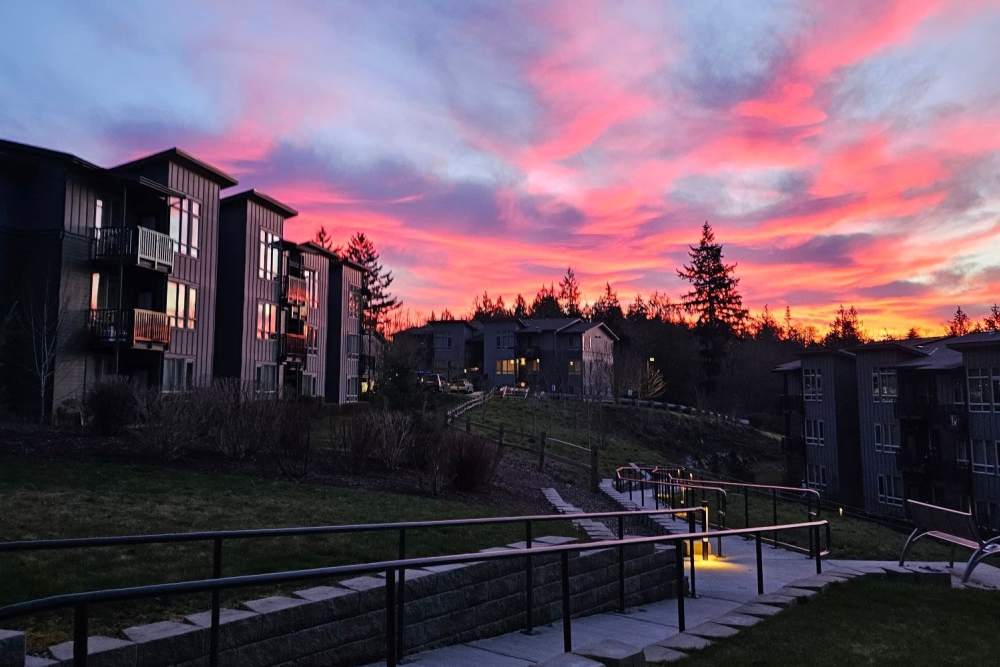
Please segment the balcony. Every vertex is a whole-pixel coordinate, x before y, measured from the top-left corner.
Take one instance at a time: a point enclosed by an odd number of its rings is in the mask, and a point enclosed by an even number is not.
[[[963,432],[967,427],[967,415],[963,405],[945,404],[939,404],[923,398],[914,400],[898,400],[895,405],[895,416],[901,420],[921,421],[930,424],[940,425],[952,431]]]
[[[167,235],[144,227],[108,227],[94,229],[93,248],[94,260],[123,262],[132,265],[148,268],[168,274],[172,271],[174,260],[173,240]]]
[[[304,362],[307,353],[306,340],[306,334],[283,333],[280,337],[280,358],[284,361],[299,361]]]
[[[783,412],[803,413],[804,409],[803,398],[801,394],[781,394],[779,398],[779,409]]]
[[[297,305],[306,305],[308,296],[307,284],[305,279],[289,275],[284,277],[283,286],[283,297],[286,303]]]
[[[168,349],[170,341],[170,327],[166,313],[142,309],[121,310],[117,309],[97,309],[89,311],[88,327],[98,344],[127,344],[136,349],[145,349],[163,351]]]

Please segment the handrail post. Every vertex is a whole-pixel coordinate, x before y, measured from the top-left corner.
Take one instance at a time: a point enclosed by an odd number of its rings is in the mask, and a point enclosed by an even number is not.
[[[682,548],[682,542],[680,547],[675,549],[675,567],[678,628],[682,633],[685,629],[685,616],[684,599],[685,595],[684,586],[684,568]]]
[[[73,643],[73,664],[82,667],[86,667],[88,659],[88,616],[86,603],[82,603],[74,606]]]
[[[772,510],[773,518],[772,525],[777,525],[777,490],[772,488]],[[773,548],[777,550],[778,546],[777,531],[774,531],[772,535],[773,543]]]
[[[398,654],[397,639],[396,616],[395,603],[396,605],[396,571],[393,567],[386,570],[385,598],[386,616],[386,659],[387,667],[396,667],[398,662],[397,656]]]
[[[761,537],[760,533],[754,533],[755,543],[756,570],[758,595],[762,595],[764,592],[763,565],[762,558],[761,541]]]
[[[396,644],[397,660],[401,661],[405,651],[405,642],[404,637],[405,619],[404,615],[405,601],[405,576],[406,568],[402,567],[399,571],[397,636]],[[398,552],[400,560],[405,560],[406,547],[405,532],[405,528],[400,528],[399,533]]]
[[[694,538],[688,538],[688,546],[690,566],[690,597],[696,598],[696,583],[695,566],[694,543]],[[688,534],[695,534],[695,520],[694,509],[692,506],[687,513],[688,519]]]
[[[572,651],[572,641],[570,616],[571,612],[569,589],[568,554],[567,550],[560,553],[561,559],[561,579],[563,638],[564,648],[564,652],[568,653]]]
[[[717,498],[719,522],[719,526],[721,530],[726,530],[726,519],[728,500],[728,495],[725,495],[719,491],[717,491]],[[718,544],[717,555],[720,559],[723,555],[723,539],[720,535],[717,540]]]
[[[211,600],[212,605],[211,612],[210,639],[209,661],[210,667],[217,667],[219,656],[220,599],[221,594],[220,590],[216,589],[212,591]],[[212,576],[215,580],[222,577],[222,538],[215,538],[213,541],[213,571]]]
[[[533,576],[532,557],[530,553],[526,557],[526,567],[525,576],[526,580],[525,597],[525,609],[526,625],[525,634],[533,634]],[[529,551],[532,547],[532,525],[530,520],[526,520],[526,547]]]
[[[816,574],[818,575],[822,573],[822,568],[821,551],[819,547],[819,525],[810,528],[810,533],[814,538],[816,544],[815,555]]]
[[[619,612],[624,613],[626,605],[625,574],[625,547],[621,543],[618,548],[619,554]],[[618,518],[618,537],[620,541],[624,539],[624,514],[620,514]]]
[[[707,535],[709,531],[709,503],[706,501],[702,501],[702,532],[706,535],[702,540],[702,560],[708,560],[709,539]],[[721,541],[721,537],[718,537],[719,541]]]

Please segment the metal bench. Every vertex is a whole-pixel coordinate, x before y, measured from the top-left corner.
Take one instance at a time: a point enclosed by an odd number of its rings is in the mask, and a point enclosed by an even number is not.
[[[903,565],[909,550],[916,541],[924,537],[930,537],[954,546],[961,546],[974,551],[968,561],[961,582],[967,582],[974,568],[987,557],[1000,554],[1000,536],[984,541],[976,525],[972,513],[955,510],[909,499],[906,502],[908,516],[915,526],[903,547],[898,565]],[[953,555],[950,564],[954,565]]]

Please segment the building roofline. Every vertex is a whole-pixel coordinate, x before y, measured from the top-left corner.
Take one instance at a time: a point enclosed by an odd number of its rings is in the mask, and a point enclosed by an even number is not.
[[[111,169],[116,170],[124,170],[166,160],[175,160],[196,171],[219,184],[223,189],[237,185],[238,181],[233,177],[220,169],[198,159],[186,152],[176,147],[172,147],[165,150],[118,165]]]
[[[281,215],[286,219],[294,217],[298,215],[298,211],[266,194],[254,188],[250,189],[224,197],[220,199],[220,204],[246,200],[252,201]]]
[[[73,154],[15,141],[4,139],[0,139],[0,150],[7,149],[29,154],[50,158],[72,163],[77,166],[93,170],[103,171],[103,168],[91,162]]]
[[[351,260],[341,256],[313,241],[308,241],[298,244],[299,247],[327,257],[341,264],[355,269],[363,273],[367,273],[367,269],[359,264]]]

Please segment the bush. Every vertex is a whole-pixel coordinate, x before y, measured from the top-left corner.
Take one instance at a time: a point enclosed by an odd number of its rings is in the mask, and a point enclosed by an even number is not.
[[[471,491],[490,483],[493,479],[502,454],[495,442],[471,434],[452,430],[443,434],[446,454],[448,458],[448,473],[452,486],[459,491]]]
[[[99,434],[109,436],[119,435],[124,432],[125,427],[135,422],[138,416],[136,395],[131,386],[123,379],[117,378],[102,381],[95,385],[86,396],[85,405],[91,427]]]
[[[412,432],[413,420],[409,415],[396,411],[383,410],[370,413],[366,416],[372,437],[373,455],[387,470],[396,471],[406,462],[412,450],[414,441]]]

